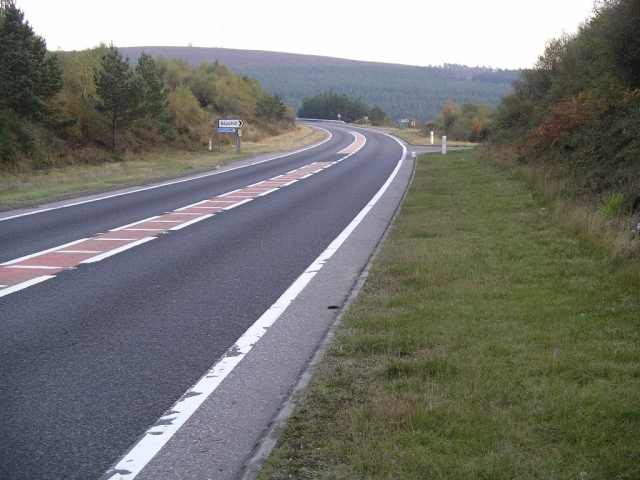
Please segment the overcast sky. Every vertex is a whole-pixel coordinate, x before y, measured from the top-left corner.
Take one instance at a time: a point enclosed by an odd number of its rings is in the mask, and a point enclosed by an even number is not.
[[[563,32],[575,33],[579,25],[591,16],[594,0],[407,0],[381,2],[379,8],[370,0],[325,0],[316,2],[295,0],[180,0],[176,1],[108,0],[99,2],[83,0],[15,0],[36,33],[44,37],[50,50],[81,50],[95,46],[102,42],[120,47],[141,46],[178,46],[217,47],[312,54],[352,59],[425,66],[449,63],[500,68],[530,68],[543,51],[547,40],[559,37]]]

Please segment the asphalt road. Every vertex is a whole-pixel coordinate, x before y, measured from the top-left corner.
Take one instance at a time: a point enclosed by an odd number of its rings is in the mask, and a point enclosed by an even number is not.
[[[330,166],[294,183],[176,231],[165,231],[150,241],[95,263],[83,264],[59,272],[51,279],[0,298],[0,478],[90,478],[126,476],[127,471],[112,468],[189,390],[287,290],[370,201],[395,170],[404,153],[400,144],[387,136],[362,130],[367,142],[357,153],[337,153],[354,142],[353,127],[326,126],[333,136],[322,145],[298,153],[194,179],[84,203],[77,200],[61,208],[31,212],[5,212],[0,220],[0,263],[88,237],[225,194],[320,161]],[[401,186],[382,215],[370,217],[377,222],[375,233],[361,232],[361,244],[352,244],[342,263],[359,258],[342,273],[327,268],[303,293],[307,300],[295,304],[272,328],[267,339],[256,343],[266,357],[254,352],[242,362],[225,383],[140,474],[138,478],[235,478],[268,424],[300,375],[336,314],[327,307],[341,304],[386,226],[404,191]],[[252,377],[242,374],[254,362]],[[244,401],[245,413],[237,413]]]

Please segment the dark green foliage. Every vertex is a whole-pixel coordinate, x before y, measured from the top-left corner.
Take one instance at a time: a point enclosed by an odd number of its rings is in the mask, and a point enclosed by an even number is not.
[[[550,41],[533,69],[523,71],[514,85],[513,92],[502,100],[495,116],[493,141],[499,143],[507,142],[516,147],[522,162],[541,161],[562,166],[555,171],[569,171],[577,180],[576,195],[597,202],[612,195],[623,194],[625,201],[622,212],[634,209],[634,200],[640,196],[640,0],[601,0],[593,18],[583,24],[577,34]]]
[[[279,95],[275,94],[272,95],[266,92],[265,92],[257,98],[256,109],[256,116],[263,119],[280,121],[285,119],[287,108]]]
[[[368,115],[368,110],[365,104],[360,99],[352,100],[345,94],[339,94],[330,90],[308,98],[303,98],[302,105],[298,111],[298,117],[305,118],[339,120],[347,122],[353,122]]]
[[[116,150],[116,132],[121,123],[125,125],[143,112],[144,88],[142,80],[129,65],[128,57],[124,58],[115,46],[111,45],[108,51],[101,57],[101,68],[94,71],[94,80],[99,101],[96,105],[96,109],[106,115],[110,122],[112,135],[112,151]]]
[[[378,104],[374,104],[374,107],[369,111],[368,116],[370,121],[372,125],[377,126],[382,126],[386,124],[389,120],[388,116],[382,109]]]
[[[37,120],[42,119],[47,112],[46,100],[53,96],[62,89],[62,80],[61,69],[55,56],[48,56],[44,39],[36,35],[28,22],[25,22],[23,12],[10,3],[5,3],[0,8],[0,109],[11,109],[19,115]]]
[[[156,118],[161,118],[166,114],[166,110],[168,106],[168,93],[160,76],[155,62],[151,56],[143,52],[139,58],[135,71],[142,81],[143,89],[143,108],[145,113]]]
[[[604,45],[604,54],[610,57],[612,72],[629,88],[640,88],[640,0],[619,0],[605,3],[605,7],[600,11],[603,18],[602,33],[602,38]]]
[[[356,66],[280,66],[253,68],[244,68],[243,72],[260,79],[260,85],[266,90],[278,93],[286,104],[297,112],[302,105],[302,100],[328,90],[343,93],[350,98],[359,98],[367,105],[377,104],[395,120],[402,118],[414,118],[423,123],[436,117],[445,101],[450,98],[459,103],[467,102],[497,106],[501,98],[511,90],[511,83],[517,76],[516,70],[473,69],[455,66],[441,67],[419,67],[379,64]]]
[[[15,112],[8,109],[0,110],[0,161],[3,163],[13,163],[16,159],[16,155],[18,151],[27,152],[33,150],[34,145],[33,141],[26,128],[25,122],[21,120]]]

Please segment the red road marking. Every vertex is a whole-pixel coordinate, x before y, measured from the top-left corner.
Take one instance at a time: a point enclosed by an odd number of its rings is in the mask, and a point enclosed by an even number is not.
[[[235,207],[319,172],[337,162],[317,162],[280,176],[188,206],[178,209],[174,211],[111,230],[91,238],[68,244],[23,258],[14,260],[0,264],[0,296],[17,291],[54,276],[65,268],[71,268],[88,261],[97,261],[124,250],[129,246],[134,246],[169,230],[175,230],[209,217],[217,212]],[[359,141],[359,134],[352,132],[356,138],[355,146]]]
[[[354,153],[360,149],[366,143],[366,139],[363,135],[358,132],[350,131],[350,132],[356,139],[352,144],[338,153],[345,153],[347,154]]]

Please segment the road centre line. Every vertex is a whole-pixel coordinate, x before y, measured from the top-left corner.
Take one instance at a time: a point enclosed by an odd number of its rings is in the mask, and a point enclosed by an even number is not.
[[[280,189],[278,188],[274,188],[270,190],[268,190],[259,194],[258,193],[258,197],[265,196],[268,194],[272,193]]]
[[[94,257],[84,260],[78,263],[86,264],[98,262],[104,259],[130,249],[147,242],[155,239],[158,237],[145,237],[145,238],[103,253]]]
[[[90,240],[103,241],[131,241],[131,239],[129,238],[101,238],[95,237]]]
[[[169,230],[172,231],[177,231],[187,227],[194,224],[211,217],[215,215],[212,214],[209,214],[202,216],[176,226],[170,228]]]
[[[36,253],[28,255],[9,261],[0,264],[0,266],[7,266],[24,261],[49,253],[75,245],[87,240],[87,238],[83,238],[72,242]]]
[[[134,222],[124,226],[119,227],[109,230],[111,232],[119,231],[124,230],[129,230],[131,226],[132,227],[136,225],[154,220],[158,218],[160,218],[160,216],[154,216],[146,219]]]
[[[3,268],[13,265],[18,268],[26,269],[28,268],[37,269],[38,267],[17,264],[42,255],[58,251],[89,240],[115,240],[131,242],[109,251],[103,252],[94,257],[77,262],[76,265],[82,263],[93,263],[122,252],[155,238],[158,234],[169,231],[176,231],[210,217],[215,213],[206,214],[185,222],[181,221],[171,220],[167,217],[174,214],[187,215],[202,215],[195,212],[184,212],[190,208],[220,211],[226,211],[249,202],[254,199],[276,191],[299,180],[307,178],[347,158],[351,154],[337,161],[315,162],[257,184],[268,183],[278,185],[270,190],[255,190],[255,185],[231,191],[217,197],[192,204],[161,215],[151,217],[109,230],[108,234],[99,234],[93,237],[81,239],[70,243],[6,262],[0,265],[0,281],[2,285],[10,285],[0,288],[0,297],[4,296],[32,285],[33,278],[28,278],[16,284],[11,283],[15,278],[8,279],[6,274],[3,274]],[[133,235],[132,238],[109,238],[105,236],[113,232],[128,232],[137,233],[144,232],[152,235],[141,237]],[[168,228],[142,228],[143,223],[175,223],[175,226]],[[60,270],[64,267],[55,265],[47,265],[43,269]],[[202,205],[206,203],[221,203],[230,205],[223,205],[206,207]],[[55,277],[50,275],[40,281]],[[244,195],[232,195],[244,191]],[[230,200],[220,200],[221,196]],[[63,268],[70,268],[68,264]],[[355,132],[350,132],[356,137]],[[312,169],[312,173],[306,173]]]
[[[104,476],[113,480],[133,480],[210,396],[233,370],[246,356],[254,346],[285,311],[347,239],[381,198],[391,184],[402,166],[407,150],[403,145],[403,154],[395,169],[382,187],[352,221],[310,265],[270,308],[247,330],[216,364],[191,387],[138,441]]]
[[[14,285],[8,287],[0,290],[0,296],[4,296],[27,288],[47,280],[56,277],[53,275],[43,275],[45,276],[40,276],[24,282]]]
[[[60,253],[101,253],[104,251],[100,250],[58,250],[55,252]]]
[[[248,198],[240,202],[233,204],[222,209],[222,211],[226,211],[230,210],[239,206],[247,203],[253,200],[253,198]]]
[[[53,270],[62,268],[63,267],[55,266],[50,266],[18,265],[9,265],[4,267],[4,268],[15,269],[46,269]]]
[[[291,172],[281,179],[297,178],[286,183],[278,182],[271,183],[279,186],[266,190],[253,188],[237,189],[214,198],[205,200],[161,215],[154,216],[112,229],[106,234],[99,234],[93,237],[81,239],[70,243],[6,262],[0,265],[0,284],[9,286],[0,288],[0,297],[4,296],[32,285],[32,278],[23,279],[17,284],[12,284],[15,278],[7,279],[7,274],[3,274],[3,268],[8,267],[38,269],[30,265],[17,265],[17,264],[48,253],[56,253],[71,246],[90,240],[117,240],[130,242],[126,245],[122,245],[110,251],[102,252],[97,256],[77,262],[76,264],[96,262],[127,250],[155,238],[158,234],[169,231],[176,231],[210,217],[216,212],[230,210],[258,198],[274,192],[300,179],[309,177],[308,171],[313,168],[320,172],[325,168],[315,169],[319,162],[314,162]],[[148,233],[144,237],[122,238],[110,238],[105,236],[114,232]],[[187,221],[181,220],[173,220],[168,216],[176,214],[198,216]],[[159,225],[158,228],[144,228],[144,224],[174,224],[169,228],[164,228]],[[204,215],[196,212],[186,212],[189,208],[215,211]],[[61,270],[63,268],[56,265],[48,265],[41,268],[56,270]],[[337,162],[322,162],[324,168],[330,166]],[[51,275],[41,281],[55,277]],[[273,178],[266,181],[272,182]],[[24,286],[18,288],[19,284]],[[209,206],[205,206],[208,202]],[[67,264],[66,268],[70,268]]]

